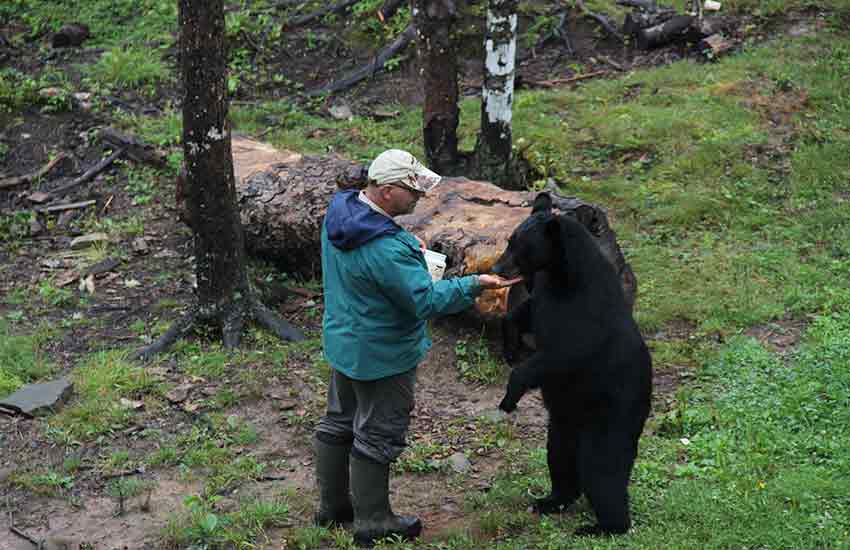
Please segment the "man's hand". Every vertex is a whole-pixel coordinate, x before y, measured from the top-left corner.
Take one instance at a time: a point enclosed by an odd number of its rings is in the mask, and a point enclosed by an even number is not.
[[[419,237],[415,235],[414,236],[419,243],[420,250],[424,253],[427,247],[425,241]]]
[[[483,289],[496,289],[511,286],[522,281],[523,277],[518,277],[510,279],[505,279],[496,275],[482,274],[478,276],[479,283]]]

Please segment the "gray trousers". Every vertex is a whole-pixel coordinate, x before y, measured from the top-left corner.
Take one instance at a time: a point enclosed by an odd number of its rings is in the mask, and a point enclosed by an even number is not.
[[[333,369],[328,388],[327,410],[316,428],[317,433],[326,434],[339,441],[353,441],[353,451],[382,464],[387,464],[395,460],[405,448],[411,413],[414,407],[414,389],[416,377],[416,368],[397,375],[372,381],[361,381],[352,379]]]

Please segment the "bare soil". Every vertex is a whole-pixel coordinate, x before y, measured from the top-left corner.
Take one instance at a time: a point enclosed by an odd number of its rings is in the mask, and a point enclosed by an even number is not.
[[[189,401],[154,411],[140,411],[138,421],[121,432],[76,446],[57,445],[46,433],[46,421],[0,417],[0,549],[33,547],[9,531],[10,522],[37,540],[69,541],[69,548],[157,548],[161,528],[180,510],[185,496],[199,493],[203,480],[172,467],[152,468],[134,474],[155,482],[150,499],[133,499],[124,516],[115,516],[116,500],[106,495],[109,474],[98,465],[115,450],[127,450],[138,465],[164,441],[186,433],[204,411],[203,399],[219,392],[228,381],[192,380],[166,364],[158,374],[166,383],[191,386]],[[163,176],[151,203],[142,206],[133,205],[124,167],[118,163],[68,196],[69,200],[96,199],[96,207],[62,218],[50,217],[41,232],[0,248],[0,296],[8,296],[16,289],[32,289],[70,267],[69,243],[92,217],[120,220],[141,216],[149,252],[136,254],[128,240],[112,244],[122,252],[119,266],[95,280],[96,291],[72,308],[0,303],[0,316],[22,308],[29,321],[17,326],[23,331],[42,322],[56,325],[76,315],[92,322],[76,323],[47,345],[46,354],[67,375],[87,353],[142,343],[129,326],[135,320],[175,319],[180,311],[157,308],[165,299],[184,305],[192,302],[192,234],[177,221],[173,181]],[[455,353],[458,338],[476,339],[481,331],[461,319],[447,319],[435,324],[433,350],[420,368],[411,441],[439,442],[444,448],[467,452],[473,465],[469,473],[404,473],[393,477],[393,499],[397,510],[415,511],[423,517],[428,539],[447,530],[470,526],[462,503],[470,491],[485,490],[506,460],[498,449],[473,448],[477,417],[495,409],[503,391],[497,386],[473,386],[458,375]],[[286,365],[288,376],[262,378],[262,388],[225,411],[253,424],[259,436],[258,443],[242,451],[274,467],[265,473],[286,479],[252,482],[235,488],[218,506],[224,511],[248,494],[269,498],[288,489],[303,497],[303,506],[293,510],[292,527],[308,525],[314,495],[310,435],[323,398],[311,379],[311,358],[298,354]],[[106,156],[106,147],[89,139],[97,128],[110,125],[119,112],[155,114],[180,97],[177,87],[160,89],[153,99],[125,90],[108,97],[105,109],[94,112],[77,106],[69,113],[53,114],[31,109],[22,113],[0,114],[0,143],[9,149],[0,171],[2,178],[29,173],[43,166],[53,154],[64,152],[72,159],[36,186],[0,190],[0,210],[5,214],[30,207],[29,194],[37,190],[48,191]],[[605,71],[601,78],[693,56],[688,45],[675,45],[649,52],[637,52],[607,37],[589,20],[574,17],[569,28],[575,51],[571,54],[555,43],[544,44],[532,54],[521,47],[517,87],[573,75],[579,63],[585,72]],[[309,89],[326,83],[367,60],[374,50],[342,47],[308,47],[308,32],[329,36],[334,29],[318,26],[287,33],[263,69],[270,75],[279,71]],[[387,104],[420,104],[423,100],[414,62],[406,62],[395,72],[377,74],[373,79],[327,100],[320,111],[339,101],[349,104],[356,114],[367,114]],[[93,61],[97,53],[85,49],[49,50],[36,41],[16,51],[0,39],[0,60],[23,71],[37,71],[50,64],[78,75],[77,64]],[[60,471],[68,453],[79,455],[83,466],[74,476],[73,486],[52,495],[42,495],[7,482],[9,477],[24,471]],[[527,396],[513,422],[517,433],[532,447],[544,444],[545,414],[538,396]],[[278,311],[293,323],[317,333],[321,306],[301,301],[278,303]],[[656,372],[656,404],[661,409],[679,382],[683,369],[675,367]],[[753,330],[779,348],[793,344],[799,329],[791,322]],[[785,21],[764,26],[763,34],[818,25],[812,14],[796,14]],[[480,62],[473,59],[464,65],[463,94],[477,94],[480,89]],[[267,83],[260,82],[235,100],[247,102],[286,95]],[[469,438],[445,440],[446,426],[469,423]],[[287,528],[276,530],[268,548],[286,547]],[[295,410],[280,410],[293,391],[298,405]],[[75,283],[70,286],[75,296],[82,295]],[[0,37],[13,30],[0,27]],[[450,482],[458,475],[463,483]]]

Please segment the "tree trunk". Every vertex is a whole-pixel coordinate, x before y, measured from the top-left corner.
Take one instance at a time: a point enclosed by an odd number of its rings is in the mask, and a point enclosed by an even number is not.
[[[489,180],[505,188],[514,188],[511,159],[512,141],[512,131],[511,127],[516,51],[517,17],[517,0],[489,0],[486,25],[484,74],[482,91],[481,114],[481,127],[475,153],[479,177]]]
[[[425,98],[423,110],[423,135],[427,165],[442,175],[458,174],[461,168],[459,162],[457,132],[459,117],[456,48],[451,36],[456,16],[456,10],[453,0],[411,0],[414,24],[416,28],[419,60],[421,68]]]
[[[224,347],[231,348],[238,346],[246,318],[251,315],[283,339],[303,340],[303,334],[275,316],[253,297],[246,273],[243,231],[236,203],[236,192],[230,131],[227,119],[225,28],[223,0],[179,0],[180,51],[184,86],[183,109],[183,130],[184,170],[181,193],[193,229],[198,302],[185,316],[174,323],[164,335],[148,346],[136,352],[135,357],[144,358],[166,349],[176,340],[189,333],[199,322],[220,327]]]
[[[248,289],[244,258],[244,239],[237,209],[229,124],[227,118],[226,57],[223,0],[180,0],[181,58],[185,89],[183,101],[183,144],[186,174],[187,206],[194,225],[194,240],[199,304],[202,309],[227,308],[247,297]]]
[[[357,188],[366,184],[365,167],[339,157],[304,157],[279,151],[259,143],[235,137],[233,149],[237,175],[247,174],[246,179],[236,182],[248,249],[251,253],[273,261],[284,271],[307,278],[320,276],[320,228],[327,205],[337,188]],[[447,255],[446,277],[487,272],[506,246],[508,237],[529,213],[535,194],[530,192],[508,191],[487,182],[455,178],[443,182],[421,200],[412,214],[395,220],[425,240],[429,248]],[[556,211],[574,216],[586,226],[619,274],[629,303],[633,303],[636,292],[636,282],[630,266],[626,263],[603,209],[574,198],[560,196],[552,189]],[[477,302],[476,309],[482,317],[497,317],[507,310],[507,291],[487,291]]]

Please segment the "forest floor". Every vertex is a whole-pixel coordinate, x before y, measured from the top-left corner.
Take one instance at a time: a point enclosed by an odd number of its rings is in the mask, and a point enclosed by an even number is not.
[[[287,518],[260,532],[253,543],[270,547],[329,547],[328,535],[307,529],[315,500],[310,436],[322,408],[327,365],[320,359],[321,290],[314,281],[285,281],[301,293],[273,303],[279,313],[308,333],[307,343],[282,346],[255,329],[241,352],[228,354],[200,335],[142,368],[124,359],[119,350],[133,350],[164,330],[193,301],[192,233],[177,220],[172,169],[153,171],[122,159],[66,195],[67,202],[94,200],[94,205],[43,217],[19,212],[39,205],[35,191],[49,192],[108,155],[109,146],[94,139],[99,128],[126,125],[127,119],[156,116],[179,104],[180,88],[176,78],[148,93],[126,87],[90,96],[60,97],[62,109],[44,109],[48,102],[0,114],[1,179],[32,173],[60,155],[66,157],[34,184],[0,190],[0,209],[9,219],[5,244],[0,250],[0,315],[14,326],[8,334],[38,334],[39,360],[49,365],[50,375],[71,377],[79,386],[70,402],[55,415],[36,419],[0,416],[0,549],[33,548],[10,528],[67,548],[152,548],[211,537],[218,527],[191,515],[197,512],[233,520],[245,502],[278,501],[285,503]],[[463,500],[472,492],[487,492],[498,470],[510,467],[519,435],[530,446],[540,446],[545,436],[545,415],[538,396],[527,396],[518,415],[506,421],[495,413],[504,377],[494,330],[457,317],[433,323],[434,347],[420,368],[409,450],[398,464],[391,486],[395,508],[423,517],[426,542],[470,528]],[[286,33],[273,47],[271,41],[256,45],[266,50],[254,81],[243,75],[233,105],[291,98],[324,117],[344,103],[354,116],[371,116],[424,101],[410,47],[397,67],[343,93],[313,101],[290,93],[321,86],[369,59],[374,49],[356,49],[334,38],[337,29],[324,23]],[[597,72],[604,78],[699,56],[690,45],[678,44],[643,53],[601,34],[592,20],[574,16],[569,26],[573,52],[553,41],[532,50],[523,46],[517,76],[518,88],[549,86],[546,82]],[[9,18],[0,25],[0,61],[24,74],[38,74],[46,67],[66,75],[70,89],[82,88],[85,77],[80,67],[92,63],[103,52],[88,48],[51,49],[43,36],[16,42],[10,38],[27,30],[21,20]],[[751,40],[816,31],[821,22],[816,12],[796,12],[781,20],[742,19],[737,28]],[[754,334],[778,349],[796,345],[802,326],[791,321],[753,330]],[[666,410],[686,369],[667,368],[656,373],[656,409]],[[480,92],[480,56],[468,55],[462,75],[461,94],[474,96]],[[271,287],[284,280],[271,266],[259,263],[251,268],[254,279]],[[85,283],[73,275],[111,258],[118,264]],[[86,248],[71,248],[73,238],[102,232],[106,238]],[[687,324],[646,335],[649,340],[691,330]],[[171,155],[179,146],[166,140],[156,145]],[[156,50],[173,64],[177,50]]]

